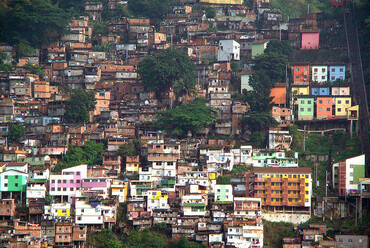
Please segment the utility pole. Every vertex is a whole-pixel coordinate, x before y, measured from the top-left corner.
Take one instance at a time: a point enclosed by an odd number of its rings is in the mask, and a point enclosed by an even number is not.
[[[327,181],[327,177],[328,173],[326,170],[325,179],[325,193],[326,191],[325,195],[325,199],[323,205],[323,221],[325,221],[325,206],[327,203],[327,187],[328,189]]]
[[[281,37],[282,39],[281,34],[281,22],[279,22],[279,27],[280,39],[280,43],[281,41]]]
[[[306,139],[305,135],[306,129],[306,125],[304,125],[304,136],[303,147],[303,151],[305,151],[305,139]]]

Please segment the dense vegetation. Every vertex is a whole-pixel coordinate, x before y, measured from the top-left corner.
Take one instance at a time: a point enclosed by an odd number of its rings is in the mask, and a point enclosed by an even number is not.
[[[93,165],[101,165],[103,161],[102,153],[104,150],[104,144],[100,143],[97,143],[93,141],[87,141],[84,146],[76,146],[70,145],[66,154],[62,159],[60,164],[54,167],[54,172],[58,172],[65,168],[67,168],[78,165],[82,164]]]
[[[99,232],[89,233],[87,244],[93,246],[97,248],[204,248],[205,246],[201,244],[194,242],[189,241],[186,237],[182,237],[179,239],[171,239],[168,235],[167,229],[165,224],[161,225],[163,223],[158,223],[152,228],[148,228],[141,231],[133,229],[128,236],[119,237],[122,239],[120,240],[110,229],[104,229]]]
[[[264,220],[264,247],[269,248],[278,248],[283,247],[282,242],[282,238],[285,237],[293,237],[297,236],[297,234],[294,230],[294,226],[292,223],[280,222],[272,222]]]
[[[171,6],[174,1],[172,0],[129,0],[128,5],[130,11],[135,15],[150,18],[153,24],[157,26],[159,25],[161,18],[162,20],[169,11]]]
[[[309,13],[317,13],[329,10],[331,1],[311,0],[300,0],[296,1],[286,0],[272,0],[270,1],[271,7],[272,7],[280,10],[284,15],[287,20],[288,17],[293,18],[294,18],[298,17],[303,14],[307,14],[309,9]]]
[[[8,135],[9,139],[13,141],[18,141],[23,137],[25,136],[25,127],[23,125],[19,124],[12,124],[9,126]]]
[[[168,133],[175,136],[180,137],[185,137],[189,132],[193,133],[197,131],[201,131],[205,126],[214,120],[215,116],[215,112],[209,107],[205,106],[205,99],[201,98],[197,98],[185,105],[181,105],[173,109],[161,111],[158,114],[155,124],[159,129],[164,130]]]
[[[170,88],[175,86],[178,92],[187,93],[195,88],[195,81],[193,73],[194,65],[185,53],[175,49],[167,49],[153,56],[147,56],[138,64],[138,71],[144,84],[150,89],[156,92],[158,98],[161,93]]]
[[[71,98],[65,105],[65,109],[64,118],[67,123],[71,123],[75,124],[78,123],[86,123],[90,121],[89,115],[89,111],[93,110],[95,106],[95,96],[94,92],[87,92],[81,89],[78,89],[71,94]]]
[[[52,3],[51,0],[14,0],[12,1],[2,1],[0,16],[0,41],[13,45],[22,45],[31,47],[40,48],[44,44],[63,34],[70,19],[70,17],[64,10],[59,8],[57,5]]]

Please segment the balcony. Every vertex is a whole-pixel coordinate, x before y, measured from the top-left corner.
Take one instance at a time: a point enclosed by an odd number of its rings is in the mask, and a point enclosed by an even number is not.
[[[196,207],[200,208],[205,207],[205,203],[184,203],[183,206],[186,207]]]
[[[256,193],[255,192],[254,197],[263,198],[267,197],[266,196],[266,194],[264,193]]]
[[[255,185],[254,188],[256,190],[264,190],[267,188],[263,185]]]
[[[254,180],[254,182],[265,182],[265,178],[259,177],[255,177]]]

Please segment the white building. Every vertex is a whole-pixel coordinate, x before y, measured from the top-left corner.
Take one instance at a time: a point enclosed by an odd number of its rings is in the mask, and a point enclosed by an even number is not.
[[[253,149],[252,146],[241,146],[240,149],[240,162],[246,164],[251,164],[252,162]]]
[[[147,198],[147,210],[149,211],[153,211],[153,209],[170,209],[170,207],[168,203],[168,195],[160,190],[149,190],[147,193],[148,197]]]
[[[239,61],[240,59],[240,44],[234,40],[220,40],[219,42],[218,57],[217,57],[219,62],[222,61],[226,61],[231,62],[229,61],[235,60]]]
[[[45,185],[43,184],[39,184],[29,183],[27,184],[26,193],[27,203],[31,200],[40,199],[44,199],[46,195],[46,190],[47,190]]]
[[[87,165],[80,165],[72,167],[65,169],[63,169],[61,174],[57,175],[50,175],[49,192],[50,196],[60,197],[62,201],[66,201],[71,202],[72,198],[76,196],[76,191],[81,190],[82,186],[82,179],[87,178]]]
[[[321,83],[327,82],[328,76],[328,67],[326,66],[311,66],[311,81]]]
[[[223,169],[228,170],[232,170],[234,165],[234,154],[231,152],[226,152],[222,150],[218,149],[200,149],[200,154],[202,155],[206,155],[207,157],[207,166],[208,172],[211,172],[220,171]]]
[[[191,195],[183,195],[181,198],[181,205],[184,216],[206,216],[207,196],[205,195],[197,194],[193,194]]]
[[[54,203],[49,206],[47,205],[44,206],[44,215],[49,216],[51,216],[55,218],[68,218],[70,217],[71,209],[71,204],[69,203]]]

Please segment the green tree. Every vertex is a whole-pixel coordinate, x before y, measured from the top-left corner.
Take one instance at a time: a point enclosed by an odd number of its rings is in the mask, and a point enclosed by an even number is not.
[[[89,247],[102,248],[122,248],[123,244],[121,243],[111,229],[103,229],[100,231],[93,232],[88,234],[87,242],[87,246]]]
[[[293,49],[289,42],[290,41],[284,40],[280,41],[275,39],[268,42],[267,46],[264,52],[267,53],[272,53],[283,54],[289,58],[291,58],[291,57],[293,53]]]
[[[62,34],[63,34],[70,18],[68,14],[63,10],[59,8],[56,4],[52,4],[51,0],[14,0],[12,1],[5,1],[5,11],[0,12],[0,41],[14,45],[20,43],[21,40],[26,40],[33,47],[37,47],[41,48],[42,45],[52,40],[52,37],[58,38]]]
[[[226,175],[221,175],[217,177],[216,182],[218,184],[230,184],[231,182],[231,177]]]
[[[141,148],[140,140],[135,139],[135,140],[125,143],[121,146],[119,147],[118,152],[118,153],[122,158],[124,165],[126,162],[126,157],[129,156],[136,156],[140,154]]]
[[[28,70],[32,73],[38,75],[39,75],[40,79],[43,79],[45,75],[44,71],[43,71],[41,66],[28,63],[24,66],[24,69]]]
[[[8,135],[11,140],[15,141],[19,141],[20,139],[21,138],[25,136],[25,127],[23,125],[19,124],[11,124],[9,127],[8,131]]]
[[[180,137],[184,137],[190,132],[194,132],[199,131],[205,128],[207,124],[208,124],[214,120],[216,113],[209,107],[205,106],[205,99],[201,98],[197,98],[185,105],[181,105],[174,109],[161,111],[158,114],[156,122],[154,123],[159,129],[164,130],[168,133],[172,135]]]
[[[256,131],[258,132],[253,132],[251,136],[251,139],[250,140],[253,146],[253,147],[260,148],[264,148],[264,146],[265,136],[263,132]]]
[[[0,71],[10,71],[14,70],[14,66],[12,64],[3,62],[7,59],[7,58],[6,54],[2,51],[0,51]]]
[[[163,92],[169,89],[176,82],[183,80],[183,83],[191,85],[194,84],[194,77],[190,76],[193,75],[194,64],[190,61],[189,57],[185,53],[175,49],[168,49],[153,56],[146,56],[139,64],[138,68],[138,72],[144,84],[151,90],[155,91],[158,97],[160,92]],[[186,88],[192,88],[187,86],[186,86]]]
[[[251,131],[253,132],[260,131],[264,131],[268,129],[268,128],[272,126],[273,127],[277,126],[278,123],[276,121],[271,115],[269,112],[259,112],[255,111],[248,114],[248,116],[242,118],[241,121],[242,125],[246,125],[246,126],[250,127]]]
[[[129,0],[128,3],[128,7],[131,12],[135,15],[137,16],[141,16],[149,18],[153,23],[154,25],[159,26],[160,21],[168,14],[172,5],[172,3],[175,1],[171,0]]]
[[[207,247],[203,244],[191,241],[188,240],[185,236],[181,236],[181,238],[179,239],[174,240],[168,244],[167,248],[204,248]]]
[[[278,53],[272,52],[268,52],[270,53],[266,53],[256,56],[253,60],[254,64],[253,69],[255,71],[259,71],[267,75],[272,83],[281,82],[285,82],[286,71],[286,67],[288,63],[288,59],[286,55]]]
[[[78,89],[71,94],[71,99],[66,103],[65,108],[64,118],[67,123],[84,123],[89,122],[90,119],[89,112],[93,110],[95,106],[95,97],[94,92],[86,92],[81,89]]]
[[[104,150],[104,144],[100,143],[97,143],[93,141],[87,141],[83,147],[75,146],[70,145],[66,154],[61,161],[61,163],[54,167],[54,171],[57,172],[61,171],[63,169],[82,164],[93,165],[101,165],[103,161],[102,155],[101,154]]]
[[[206,17],[209,18],[214,18],[216,16],[216,12],[215,9],[210,7],[211,8],[207,8],[206,11]]]
[[[195,92],[196,86],[195,88],[196,83],[194,79],[194,75],[193,75],[189,73],[182,78],[179,79],[176,83],[174,87],[174,92],[175,92],[177,96],[183,96],[187,97],[189,94],[193,94]],[[187,100],[186,98],[185,101]]]

